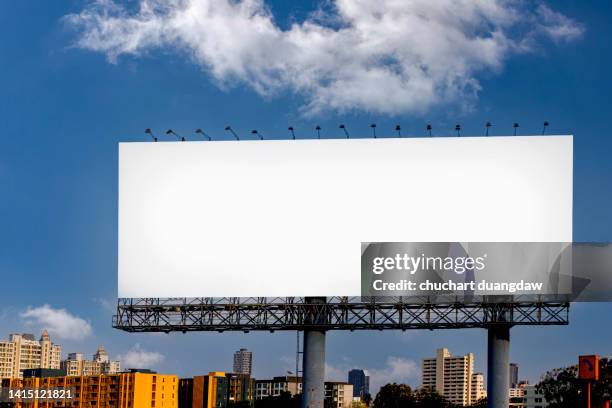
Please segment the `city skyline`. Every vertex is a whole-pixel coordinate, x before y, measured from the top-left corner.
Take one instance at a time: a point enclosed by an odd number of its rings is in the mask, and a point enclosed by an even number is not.
[[[113,374],[143,369],[148,370],[157,370],[152,366],[121,366],[121,351],[116,355],[117,359],[113,361],[103,345],[98,345],[95,352],[91,354],[93,360],[87,360],[86,353],[70,351],[61,354],[56,369],[61,369],[66,375],[87,376],[101,374]],[[252,352],[242,347],[233,353],[231,370],[220,367],[203,367],[187,374],[180,372],[159,372],[163,374],[176,375],[180,378],[185,378],[207,372],[221,372],[229,374],[247,374],[256,380],[267,381],[271,378],[280,378],[284,375],[293,375],[293,371],[288,370],[276,372],[259,377],[236,369],[240,364],[236,361],[236,356],[243,352],[251,354],[246,360],[247,367],[253,360]],[[465,362],[470,367],[470,373],[481,378],[477,382],[476,387],[482,387],[486,396],[486,373],[479,372],[474,367],[482,366],[482,363],[475,365],[474,353],[468,352],[463,356],[453,356],[445,346],[431,352],[438,352],[438,359],[442,356],[444,360]],[[335,367],[327,367],[326,382],[351,383],[351,372],[363,372],[366,377],[366,390],[369,386],[370,382],[369,370],[367,367],[346,366],[342,369]],[[420,359],[417,378],[412,381],[405,382],[416,390],[422,387],[429,387],[436,390],[436,385],[430,386],[428,382],[435,381],[436,373],[432,374],[434,379],[424,380],[424,372],[430,372],[433,368],[424,366],[431,361],[435,363],[436,359],[425,357],[430,354],[424,353]],[[519,375],[520,364],[514,361],[509,364],[510,376],[511,381],[515,378],[513,373],[516,373],[518,381],[510,384],[511,393],[523,386],[530,386],[537,385],[539,378],[534,380]],[[104,361],[111,364],[109,369],[104,370],[97,367],[98,372],[91,372],[92,368],[82,368],[83,361],[87,363]],[[379,386],[389,383],[394,382],[392,374],[388,377],[379,377],[380,384],[375,384],[376,388],[371,395],[375,396]],[[554,369],[575,366],[577,362],[573,361],[565,365],[542,368],[541,376]],[[24,337],[28,339],[35,339],[34,335],[29,333],[10,333],[10,336]],[[68,369],[68,364],[75,363],[77,358],[80,363],[77,374],[75,366]],[[44,328],[41,338],[46,338],[48,342],[52,342]],[[63,350],[61,344],[51,343],[59,350]],[[477,401],[482,395],[479,390],[477,396],[472,402]],[[438,390],[439,394],[446,395],[443,391]],[[4,340],[0,334],[0,344]],[[604,354],[599,357],[607,358]],[[52,366],[42,368],[56,368]]]
[[[231,368],[233,352],[244,346],[256,355],[254,377],[269,378],[295,369],[295,332],[251,333],[128,334],[110,328],[117,294],[117,143],[151,140],[144,130],[150,127],[161,140],[173,140],[165,132],[169,127],[191,140],[202,136],[193,132],[200,127],[217,139],[230,140],[225,128],[229,124],[244,138],[255,128],[270,138],[291,138],[288,127],[292,125],[298,138],[316,137],[316,126],[320,126],[323,137],[343,137],[338,125],[345,123],[353,137],[371,135],[373,122],[379,137],[396,137],[395,125],[400,124],[403,137],[427,137],[426,124],[433,124],[433,136],[455,135],[455,125],[461,123],[462,135],[484,135],[487,121],[491,121],[490,135],[512,135],[514,122],[519,123],[518,134],[541,134],[544,120],[550,123],[547,134],[574,133],[574,241],[612,241],[612,198],[609,125],[612,59],[605,41],[612,33],[608,20],[612,7],[604,1],[585,2],[563,1],[546,3],[554,21],[576,35],[551,39],[544,26],[530,37],[517,37],[509,30],[507,37],[531,49],[495,48],[495,66],[453,55],[473,68],[462,79],[478,86],[442,105],[437,94],[417,113],[401,101],[418,99],[418,95],[390,104],[370,85],[361,96],[371,105],[345,106],[317,113],[307,109],[325,84],[317,79],[306,97],[295,90],[293,82],[265,96],[242,78],[220,77],[190,58],[190,50],[146,48],[111,59],[108,54],[77,45],[83,33],[66,18],[86,11],[82,2],[0,3],[1,75],[0,122],[4,131],[0,151],[0,182],[4,199],[0,201],[0,273],[4,290],[0,304],[0,339],[14,332],[40,332],[44,327],[67,350],[92,350],[104,343],[115,359],[186,375],[202,374],[202,368]],[[419,360],[445,345],[458,355],[474,352],[477,372],[486,372],[486,331],[477,329],[434,331],[328,333],[327,342],[327,378],[343,379],[350,368],[368,367],[373,394],[385,379],[416,385],[419,381]],[[521,377],[534,382],[548,369],[574,364],[578,354],[612,355],[612,306],[608,303],[572,304],[569,327],[513,327],[510,360],[521,365]],[[329,13],[325,7],[293,1],[267,1],[276,28],[287,29],[317,13]],[[538,11],[528,7],[515,11],[529,22]],[[345,54],[347,67],[355,64],[363,74],[364,61]],[[321,101],[326,109],[343,95],[333,94]],[[461,48],[465,56],[482,55],[481,49]],[[457,27],[457,33],[468,32],[472,26]]]

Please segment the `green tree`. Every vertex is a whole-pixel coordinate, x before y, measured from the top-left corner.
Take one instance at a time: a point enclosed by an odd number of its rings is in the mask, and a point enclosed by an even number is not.
[[[413,394],[415,399],[416,405],[419,408],[454,408],[454,405],[443,396],[436,391],[432,389],[426,388],[421,388]]]
[[[367,408],[367,404],[365,402],[361,401],[352,401],[350,407],[351,408]]]
[[[405,384],[391,383],[393,384],[387,384],[380,389],[375,398],[373,404],[373,408],[416,408],[415,399],[411,388]]]
[[[548,408],[573,408],[585,405],[585,397],[586,383],[577,378],[578,366],[562,368],[549,371],[543,377],[541,382],[537,385],[537,389],[541,391],[548,403]],[[605,359],[600,359],[599,365],[600,377],[598,382],[592,384],[591,399],[592,406],[601,406],[612,393],[612,361]]]
[[[288,392],[283,391],[277,396],[271,396],[256,400],[255,403],[255,408],[300,408],[301,402],[301,395],[293,396]]]

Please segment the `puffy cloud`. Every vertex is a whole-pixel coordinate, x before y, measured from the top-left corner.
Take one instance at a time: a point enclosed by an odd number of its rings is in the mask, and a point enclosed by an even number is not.
[[[370,378],[370,391],[373,397],[378,392],[379,388],[388,383],[403,383],[411,385],[418,381],[420,373],[420,367],[415,361],[393,356],[387,358],[385,365],[380,367],[366,369]],[[353,368],[360,367],[364,367],[357,364],[351,364],[347,362],[338,366],[326,364],[325,369],[326,371],[325,376],[327,381],[346,381],[348,376],[348,371]]]
[[[316,114],[324,110],[343,111],[360,110],[383,114],[423,113],[435,106],[458,103],[464,107],[472,104],[480,88],[477,76],[484,71],[498,71],[510,55],[528,50],[536,39],[545,35],[557,41],[574,39],[582,34],[582,27],[569,18],[544,5],[508,0],[332,0],[325,11],[317,10],[304,20],[282,30],[262,0],[141,0],[136,8],[130,10],[112,0],[95,0],[78,13],[66,16],[66,21],[78,30],[77,46],[106,54],[112,63],[122,55],[140,55],[155,49],[178,49],[208,72],[220,87],[244,82],[261,95],[270,95],[287,90],[304,97],[303,113]]]
[[[29,308],[20,314],[21,318],[25,320],[27,324],[34,324],[38,326],[42,329],[47,329],[50,334],[63,339],[74,340],[81,340],[91,335],[92,331],[91,325],[85,320],[77,316],[73,315],[64,309],[54,309],[49,304],[34,308]]]
[[[415,361],[398,357],[389,357],[384,367],[369,370],[370,380],[370,389],[373,395],[377,392],[379,388],[388,383],[396,382],[397,383],[414,384],[416,379],[418,380],[420,373],[420,367]]]
[[[126,368],[151,368],[160,363],[164,360],[164,356],[160,353],[143,349],[139,343],[137,343],[129,350],[124,354],[119,356],[122,366]]]

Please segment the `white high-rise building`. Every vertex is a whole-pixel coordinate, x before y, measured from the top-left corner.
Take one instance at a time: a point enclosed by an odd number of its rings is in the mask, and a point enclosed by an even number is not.
[[[252,353],[245,348],[241,348],[240,350],[235,352],[233,358],[233,372],[239,374],[251,374],[252,370]]]
[[[60,369],[61,346],[51,342],[48,332],[44,330],[39,340],[36,340],[32,334],[11,334],[8,341],[0,341],[0,379],[7,378],[22,378],[24,369],[46,368],[49,369]]]
[[[486,393],[484,385],[484,378],[482,374],[474,373],[474,357],[472,353],[462,356],[452,356],[447,348],[437,349],[436,358],[423,359],[422,364],[422,386],[428,388],[435,390],[442,395],[455,404],[466,406],[475,403],[480,399],[486,397]]]
[[[67,359],[61,362],[61,368],[65,371],[67,376],[90,376],[104,374],[117,374],[120,370],[120,361],[111,361],[103,346],[99,346],[98,350],[94,355],[92,360],[87,360],[84,358],[83,353],[69,353]]]

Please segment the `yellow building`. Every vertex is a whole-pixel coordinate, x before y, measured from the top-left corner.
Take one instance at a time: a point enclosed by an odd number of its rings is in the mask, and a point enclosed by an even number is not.
[[[224,408],[228,406],[230,394],[230,378],[234,375],[221,372],[211,372],[207,375],[181,379],[179,387],[179,408]],[[240,393],[244,392],[249,393],[248,389],[242,389],[242,386],[235,381],[234,386],[234,402],[236,398],[240,398]]]
[[[85,408],[178,408],[178,377],[173,375],[166,375],[142,372],[130,372],[111,375],[46,377],[40,378],[8,379],[2,381],[2,386],[17,389],[63,388],[70,389],[72,394],[70,399],[55,401],[16,402],[14,408],[43,408],[60,407]]]

